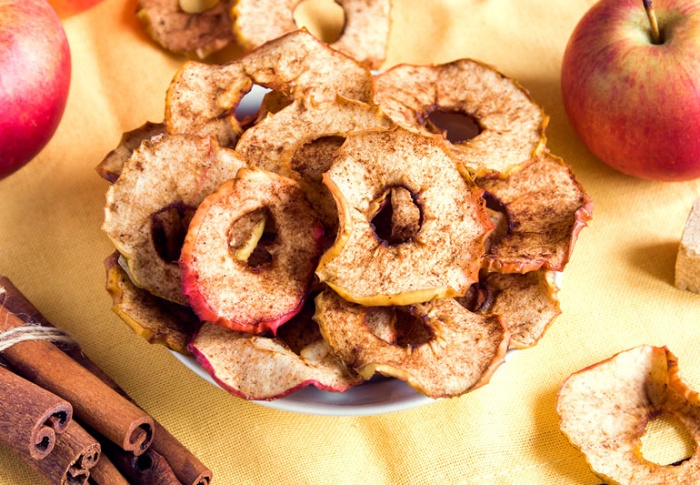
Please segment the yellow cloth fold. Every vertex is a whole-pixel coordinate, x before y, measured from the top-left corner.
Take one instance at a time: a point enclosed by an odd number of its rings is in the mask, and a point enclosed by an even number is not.
[[[320,417],[277,411],[234,397],[202,380],[179,363],[164,347],[150,345],[138,337],[110,311],[111,300],[104,289],[103,259],[114,249],[100,229],[108,183],[98,177],[94,167],[118,142],[122,132],[163,118],[166,88],[183,59],[164,52],[146,36],[134,15],[135,0],[106,0],[92,10],[63,20],[72,50],[73,74],[67,109],[55,137],[35,161],[0,183],[0,268],[50,320],[68,332],[101,367],[213,470],[215,484],[331,483],[408,484],[421,483],[600,484],[581,455],[559,431],[555,405],[557,390],[568,374],[638,344],[665,345],[678,356],[681,372],[692,388],[700,389],[700,296],[673,288],[674,261],[683,226],[694,199],[700,195],[700,182],[662,183],[633,179],[607,168],[584,148],[566,121],[559,86],[561,58],[572,28],[594,1],[439,0],[393,0],[392,27],[386,68],[399,63],[430,64],[468,57],[484,61],[522,82],[551,118],[547,132],[549,148],[568,162],[594,200],[594,219],[582,233],[564,276],[560,297],[563,313],[536,347],[515,353],[486,386],[457,399],[445,400],[416,409],[371,417]],[[39,482],[35,474],[7,450],[0,448],[0,485],[30,485]],[[665,459],[675,461],[686,449],[671,428],[658,426],[649,448],[668,450]]]

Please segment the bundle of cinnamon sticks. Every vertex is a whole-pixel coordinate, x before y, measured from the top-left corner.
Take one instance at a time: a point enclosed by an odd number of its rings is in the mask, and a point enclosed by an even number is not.
[[[0,276],[0,443],[5,445],[49,483],[73,485],[165,484],[210,485],[212,472],[157,421],[142,409],[70,339],[48,321],[14,285],[6,276]]]

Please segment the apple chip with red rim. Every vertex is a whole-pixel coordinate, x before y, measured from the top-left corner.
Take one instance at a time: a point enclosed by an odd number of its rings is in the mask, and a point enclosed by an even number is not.
[[[372,76],[369,70],[348,56],[332,49],[304,30],[299,30],[267,43],[235,61],[224,64],[209,64],[192,61],[185,63],[173,78],[166,95],[165,122],[169,133],[193,133],[213,136],[224,146],[234,146],[243,129],[234,112],[242,99],[256,84],[282,93],[283,97],[293,100],[307,98],[318,102],[334,100],[338,95],[362,102],[371,102],[373,95]]]
[[[180,268],[177,263],[183,238],[192,214],[206,196],[227,180],[234,178],[239,169],[247,164],[234,150],[220,147],[216,141],[210,138],[184,134],[160,136],[144,141],[133,153],[125,165],[118,179],[107,191],[104,222],[102,228],[125,259],[134,284],[149,291],[155,295],[184,305],[188,302],[182,293]]]
[[[323,175],[323,181],[335,198],[339,214],[339,229],[335,244],[323,254],[316,271],[320,281],[330,286],[347,300],[370,306],[404,305],[464,294],[472,283],[478,281],[478,273],[486,236],[493,227],[485,209],[481,191],[468,176],[463,176],[457,164],[448,154],[441,140],[436,136],[429,137],[398,128],[388,131],[350,135],[338,151],[330,170]],[[373,221],[387,193],[397,186],[406,189],[420,210],[420,228],[407,240],[392,245],[377,234]]]
[[[106,289],[113,300],[112,311],[118,316],[138,335],[152,344],[161,344],[177,352],[184,354],[190,354],[187,347],[197,329],[201,326],[201,322],[189,307],[180,305],[157,297],[147,291],[137,287],[132,283],[127,272],[119,265],[119,252],[115,252],[105,260],[106,277]]]
[[[193,55],[202,58],[225,47],[234,41],[235,37],[232,31],[232,20],[230,16],[230,2],[226,0],[215,2],[211,7],[200,12],[187,12],[181,7],[182,0],[138,0],[136,15],[144,27],[146,32],[154,41],[167,50],[179,54]]]
[[[484,268],[490,272],[523,273],[540,269],[562,271],[568,262],[580,231],[591,218],[592,201],[574,175],[570,167],[559,158],[546,151],[537,160],[521,171],[511,174],[507,179],[477,179],[477,184],[486,191],[487,199],[507,215],[508,230],[500,239],[492,237],[487,253],[484,258]]]
[[[526,166],[545,146],[545,130],[549,120],[543,110],[520,84],[502,74],[492,66],[472,59],[461,59],[436,66],[400,64],[375,77],[375,101],[396,122],[410,129],[425,133],[441,133],[445,131],[441,125],[450,119],[455,126],[469,125],[469,129],[458,139],[453,138],[448,128],[446,136],[452,155],[463,164],[476,176],[505,176]]]
[[[456,397],[487,383],[495,370],[502,363],[508,347],[509,334],[498,316],[472,313],[452,298],[438,299],[425,303],[403,307],[367,307],[348,302],[328,288],[316,298],[316,319],[325,340],[339,357],[366,379],[377,373],[402,379],[417,390],[432,398]],[[402,324],[403,329],[395,329]]]
[[[684,427],[695,443],[700,442],[700,400],[697,392],[689,388],[680,376],[677,358],[665,347],[642,345],[619,353],[610,358],[572,374],[563,384],[557,396],[557,412],[560,418],[559,427],[573,445],[580,449],[595,473],[608,482],[623,484],[687,484],[700,482],[700,453],[697,449],[690,458],[677,465],[662,466],[645,459],[641,452],[642,438],[649,422],[662,415],[672,416]]]
[[[330,349],[321,336],[317,325],[311,318],[313,307],[307,304],[307,308],[281,327],[276,337],[254,335],[234,331],[206,322],[192,341],[189,347],[196,359],[219,385],[234,395],[251,400],[271,400],[281,398],[309,385],[328,391],[343,392],[364,380],[341,361]]]
[[[292,180],[263,170],[243,168],[235,178],[223,184],[200,204],[190,224],[180,257],[183,291],[196,314],[202,319],[241,332],[256,333],[273,332],[300,311],[307,295],[321,249],[323,230],[317,216],[306,200],[300,187]]]
[[[343,9],[345,21],[339,38],[330,44],[331,47],[352,57],[372,69],[378,69],[385,59],[391,22],[391,0],[335,0]],[[304,0],[238,0],[232,8],[233,30],[239,43],[247,50],[251,50],[298,28],[293,15],[297,7]]]

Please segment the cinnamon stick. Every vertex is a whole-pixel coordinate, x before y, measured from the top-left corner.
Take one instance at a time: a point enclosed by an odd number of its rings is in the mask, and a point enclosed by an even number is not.
[[[111,460],[132,485],[180,485],[180,482],[166,460],[158,453],[151,448],[144,453],[138,456],[120,449],[109,442],[102,442],[104,452],[107,453]]]
[[[3,357],[17,373],[38,385],[60,396],[72,404],[75,416],[124,449],[137,455],[143,453],[152,442],[154,425],[152,417],[118,393],[51,343],[43,340],[28,340],[17,343],[3,351]],[[25,326],[25,322],[8,310],[6,306],[0,304],[0,332]]]
[[[88,483],[92,485],[131,485],[112,462],[106,455],[103,450],[102,454],[97,462],[90,472]]]
[[[209,485],[212,480],[212,472],[200,460],[163,426],[154,419],[154,435],[151,447],[166,459],[181,483],[187,485]],[[16,287],[6,276],[0,276],[0,288],[5,288],[4,306],[27,322],[36,322],[44,326],[54,326],[44,316]],[[133,401],[129,395],[108,375],[84,354],[78,345],[68,346],[56,344],[77,362],[95,375],[110,387],[127,399]],[[4,303],[0,294],[0,306]]]
[[[63,485],[83,485],[88,483],[91,468],[95,466],[100,457],[101,449],[99,443],[72,419],[64,432],[57,438],[53,451],[43,459],[39,460],[32,459],[25,455],[19,454],[20,458],[40,475],[50,484]]]
[[[0,367],[0,442],[21,454],[25,454],[33,459],[38,460],[45,458],[53,449],[56,441],[56,434],[64,432],[72,418],[72,406],[66,401],[52,393],[17,375],[4,367]]]

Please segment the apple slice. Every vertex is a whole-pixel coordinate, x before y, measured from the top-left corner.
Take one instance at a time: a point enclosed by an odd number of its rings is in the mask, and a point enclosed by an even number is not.
[[[432,398],[456,397],[487,383],[495,370],[502,362],[508,347],[509,334],[498,316],[480,315],[469,311],[453,299],[445,298],[406,307],[367,307],[348,302],[328,288],[316,298],[316,319],[325,340],[339,357],[366,379],[378,373],[404,380],[412,387]],[[393,329],[381,330],[403,316],[398,313],[405,313],[414,319],[421,320],[426,328],[411,329],[403,342]],[[394,341],[386,341],[388,334]]]
[[[190,13],[183,10],[180,4],[180,0],[138,0],[136,15],[141,22],[147,34],[163,48],[176,54],[194,55],[200,58],[204,58],[232,43],[235,37],[232,31],[232,22],[229,12],[230,6],[228,1],[222,1],[218,2],[210,8],[197,13]]]
[[[390,16],[391,4],[389,0],[375,0],[371,2],[364,0],[339,0],[335,2],[343,8],[344,16],[344,25],[340,36],[335,42],[331,43],[331,47],[345,53],[361,62],[371,69],[378,69],[385,59],[391,20]],[[283,35],[298,29],[293,13],[304,0],[238,0],[233,7],[233,28],[239,43],[247,50],[251,50]]]
[[[181,287],[179,267],[177,263],[181,245],[180,234],[184,235],[190,216],[205,197],[225,181],[234,178],[239,169],[247,164],[234,150],[222,148],[212,139],[190,135],[180,134],[158,137],[144,141],[128,160],[117,180],[107,191],[104,223],[102,228],[126,260],[134,284],[149,291],[155,295],[182,304],[187,303]]]
[[[281,398],[309,385],[327,391],[342,392],[364,381],[361,377],[347,367],[330,349],[321,336],[317,324],[310,318],[312,310],[302,312],[281,327],[277,337],[270,337],[232,331],[206,322],[190,344],[190,349],[197,360],[219,385],[234,395],[251,400],[271,400]]]
[[[173,350],[183,354],[190,354],[187,346],[201,323],[195,314],[187,307],[156,297],[147,291],[137,287],[132,283],[127,273],[119,264],[120,253],[115,252],[105,260],[106,276],[106,289],[113,299],[112,311],[117,315],[139,336],[145,339],[152,344],[161,344]]]
[[[449,129],[446,136],[452,155],[463,164],[476,176],[503,176],[527,166],[531,161],[545,146],[545,130],[549,120],[543,110],[520,84],[504,75],[490,65],[471,59],[462,59],[435,66],[398,65],[382,73],[375,78],[375,100],[392,119],[403,126],[424,133],[440,133],[444,131],[431,120],[434,114],[441,113],[465,116],[464,123],[469,122],[475,125],[475,136],[451,143]]]
[[[225,183],[202,202],[193,217],[183,245],[180,260],[183,293],[200,319],[238,331],[259,334],[268,331],[276,332],[277,328],[300,311],[307,295],[315,267],[320,254],[323,231],[317,216],[304,197],[303,191],[293,180],[262,170],[245,168],[240,170],[236,178]],[[244,260],[236,255],[239,244],[231,241],[255,239],[252,228],[259,224],[236,224],[242,219],[256,219],[261,212],[265,214],[265,231],[271,233],[270,240],[261,250],[264,257],[251,262],[255,250]],[[251,227],[247,235],[236,230],[243,227]]]
[[[100,176],[111,183],[115,182],[121,173],[123,167],[136,149],[140,146],[143,141],[167,133],[163,123],[146,122],[145,124],[133,130],[123,133],[123,134],[117,147],[108,153],[95,169]]]
[[[608,483],[635,484],[690,484],[700,482],[700,448],[696,448],[691,457],[678,465],[663,466],[645,459],[641,452],[641,439],[650,421],[661,415],[676,417],[696,444],[700,441],[700,401],[697,393],[685,384],[679,374],[678,360],[667,348],[642,345],[619,353],[610,358],[574,373],[564,382],[558,394],[556,408],[560,418],[559,427],[573,445],[583,453],[595,473]]]
[[[463,176],[457,164],[448,154],[441,139],[435,135],[429,137],[398,128],[390,131],[355,134],[348,137],[337,153],[332,167],[324,175],[324,183],[335,198],[339,213],[339,233],[334,245],[325,252],[316,271],[318,277],[348,300],[368,306],[405,305],[427,301],[436,298],[462,295],[478,278],[480,261],[484,251],[484,239],[493,227],[485,210],[481,191],[468,176]],[[377,236],[372,220],[376,212],[377,202],[387,190],[400,186],[410,192],[421,212],[420,227],[414,236],[404,242],[393,245]]]
[[[484,267],[490,272],[515,273],[525,273],[542,268],[547,270],[562,271],[567,264],[580,231],[591,218],[592,201],[567,165],[559,158],[546,151],[536,161],[520,172],[514,173],[505,179],[477,179],[477,184],[487,192],[487,198],[491,198],[507,214],[508,232],[499,239],[491,239],[488,251],[484,258]]]
[[[185,63],[175,75],[167,91],[165,120],[169,133],[193,133],[215,137],[222,146],[234,146],[243,129],[234,112],[241,100],[256,84],[282,93],[281,97],[293,100],[308,98],[318,102],[334,100],[338,95],[362,102],[371,102],[373,95],[372,76],[370,71],[351,58],[330,48],[304,30],[299,30],[267,43],[237,60],[222,65],[208,64],[192,61]]]

